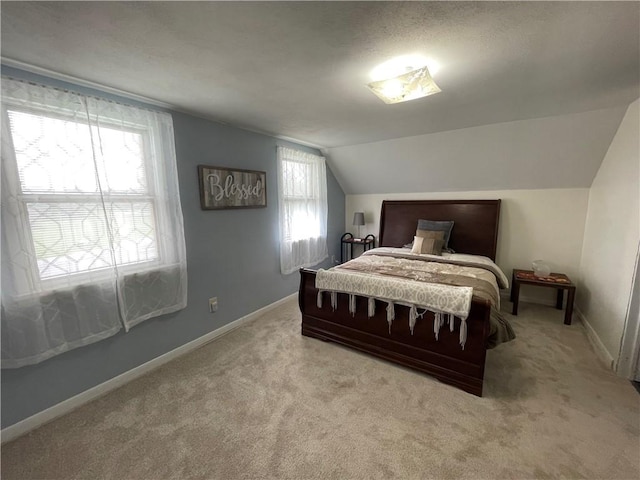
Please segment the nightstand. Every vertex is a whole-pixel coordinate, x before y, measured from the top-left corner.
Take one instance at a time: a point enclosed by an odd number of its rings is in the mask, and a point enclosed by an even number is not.
[[[548,276],[544,277],[538,277],[534,275],[533,271],[527,270],[514,269],[512,275],[511,301],[513,302],[513,307],[512,314],[517,316],[520,288],[521,284],[549,287],[557,289],[556,308],[561,310],[563,306],[564,289],[568,291],[564,321],[564,324],[571,325],[576,286],[572,282],[567,275],[560,273],[552,273]]]
[[[345,263],[345,258],[350,261],[353,257],[353,245],[363,245],[363,252],[368,250],[374,248],[375,244],[375,236],[371,234],[367,235],[364,239],[358,239],[354,238],[353,234],[349,233],[345,233],[341,238],[341,263]]]

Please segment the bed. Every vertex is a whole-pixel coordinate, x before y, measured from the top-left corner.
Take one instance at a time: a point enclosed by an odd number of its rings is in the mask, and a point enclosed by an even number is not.
[[[486,353],[489,346],[493,319],[496,313],[489,300],[473,295],[466,320],[465,342],[461,347],[461,322],[453,329],[441,328],[437,339],[434,334],[434,321],[441,322],[437,315],[428,311],[415,322],[415,314],[409,306],[396,303],[392,329],[389,320],[388,303],[381,300],[371,300],[365,296],[338,293],[329,301],[326,297],[323,305],[316,284],[317,271],[301,268],[300,273],[299,306],[302,314],[302,335],[340,344],[416,370],[475,395],[482,396]],[[440,220],[454,220],[454,225],[448,246],[457,252],[483,256],[495,260],[498,236],[500,200],[417,200],[413,201],[383,201],[380,219],[379,247],[403,247],[413,241],[419,219]],[[412,315],[415,323],[410,327]]]

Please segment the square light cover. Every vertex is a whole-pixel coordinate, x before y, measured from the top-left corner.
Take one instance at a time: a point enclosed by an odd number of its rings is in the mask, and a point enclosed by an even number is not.
[[[441,89],[436,85],[429,72],[426,66],[389,79],[372,82],[367,85],[369,89],[387,104],[397,103],[417,99],[441,92]]]

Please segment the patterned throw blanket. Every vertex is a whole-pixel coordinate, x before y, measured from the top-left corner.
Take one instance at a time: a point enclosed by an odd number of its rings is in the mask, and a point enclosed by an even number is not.
[[[463,266],[467,266],[481,268],[494,274],[495,280],[500,288],[508,288],[509,284],[506,275],[502,271],[490,258],[478,255],[462,254],[452,254],[443,252],[441,256],[425,254],[413,254],[407,248],[380,247],[373,250],[368,250],[365,254],[374,254],[378,256],[388,255],[397,258],[403,258],[428,262],[446,263]]]
[[[487,299],[493,307],[499,308],[499,290],[497,280],[503,285],[508,281],[497,265],[487,258],[468,255],[453,255],[448,259],[426,255],[411,254],[406,249],[380,248],[367,251],[362,256],[329,270],[318,270],[316,277],[316,287],[318,291],[318,307],[322,308],[323,292],[330,292],[331,306],[336,308],[336,292],[349,293],[349,310],[355,316],[355,296],[368,297],[368,316],[374,316],[376,299],[387,302],[387,319],[390,329],[395,316],[394,303],[409,306],[409,325],[412,333],[416,322],[427,310],[434,313],[434,333],[437,339],[441,326],[448,321],[451,331],[454,327],[454,317],[460,318],[460,343],[463,348],[466,341],[467,328],[466,323],[473,297]]]

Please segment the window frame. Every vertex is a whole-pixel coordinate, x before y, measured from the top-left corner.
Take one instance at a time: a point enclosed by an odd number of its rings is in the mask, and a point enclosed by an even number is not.
[[[110,193],[24,193],[17,161],[9,112],[11,111],[72,122],[87,126],[89,129],[97,127],[83,118],[78,118],[71,112],[58,107],[53,107],[15,104],[10,101],[3,101],[2,108],[3,133],[10,146],[3,149],[4,177],[2,188],[9,188],[16,200],[17,218],[15,225],[18,230],[17,235],[22,239],[17,242],[30,252],[27,256],[32,278],[36,281],[33,290],[40,292],[54,289],[58,287],[105,281],[111,277],[114,269],[125,275],[149,271],[167,264],[166,246],[161,234],[162,229],[166,227],[158,210],[157,180],[153,167],[155,157],[153,139],[157,132],[133,122],[101,118],[99,126],[139,135],[141,136],[142,163],[146,182],[146,192],[142,194]],[[156,246],[156,259],[112,265],[94,269],[42,278],[37,262],[37,257],[28,208],[28,204],[47,203],[101,203],[104,201],[126,204],[149,202],[152,209],[153,227]],[[33,296],[33,292],[24,296]]]
[[[320,201],[321,193],[313,184],[313,195],[298,195],[294,194],[288,195],[283,191],[283,201],[285,205],[299,203],[306,203],[310,201]],[[299,159],[283,159],[282,163],[300,164],[305,166],[305,179],[306,183],[310,183],[310,180],[313,180],[313,172],[314,166],[311,160]],[[282,241],[293,242],[308,240],[321,237],[320,232],[316,235],[310,233],[309,235],[301,238],[293,238],[292,232],[287,232],[288,236]],[[284,167],[282,170],[282,175],[284,178],[285,172]],[[316,225],[317,230],[321,230],[320,226]],[[318,223],[321,219],[317,219]],[[283,181],[283,179],[278,180]]]

